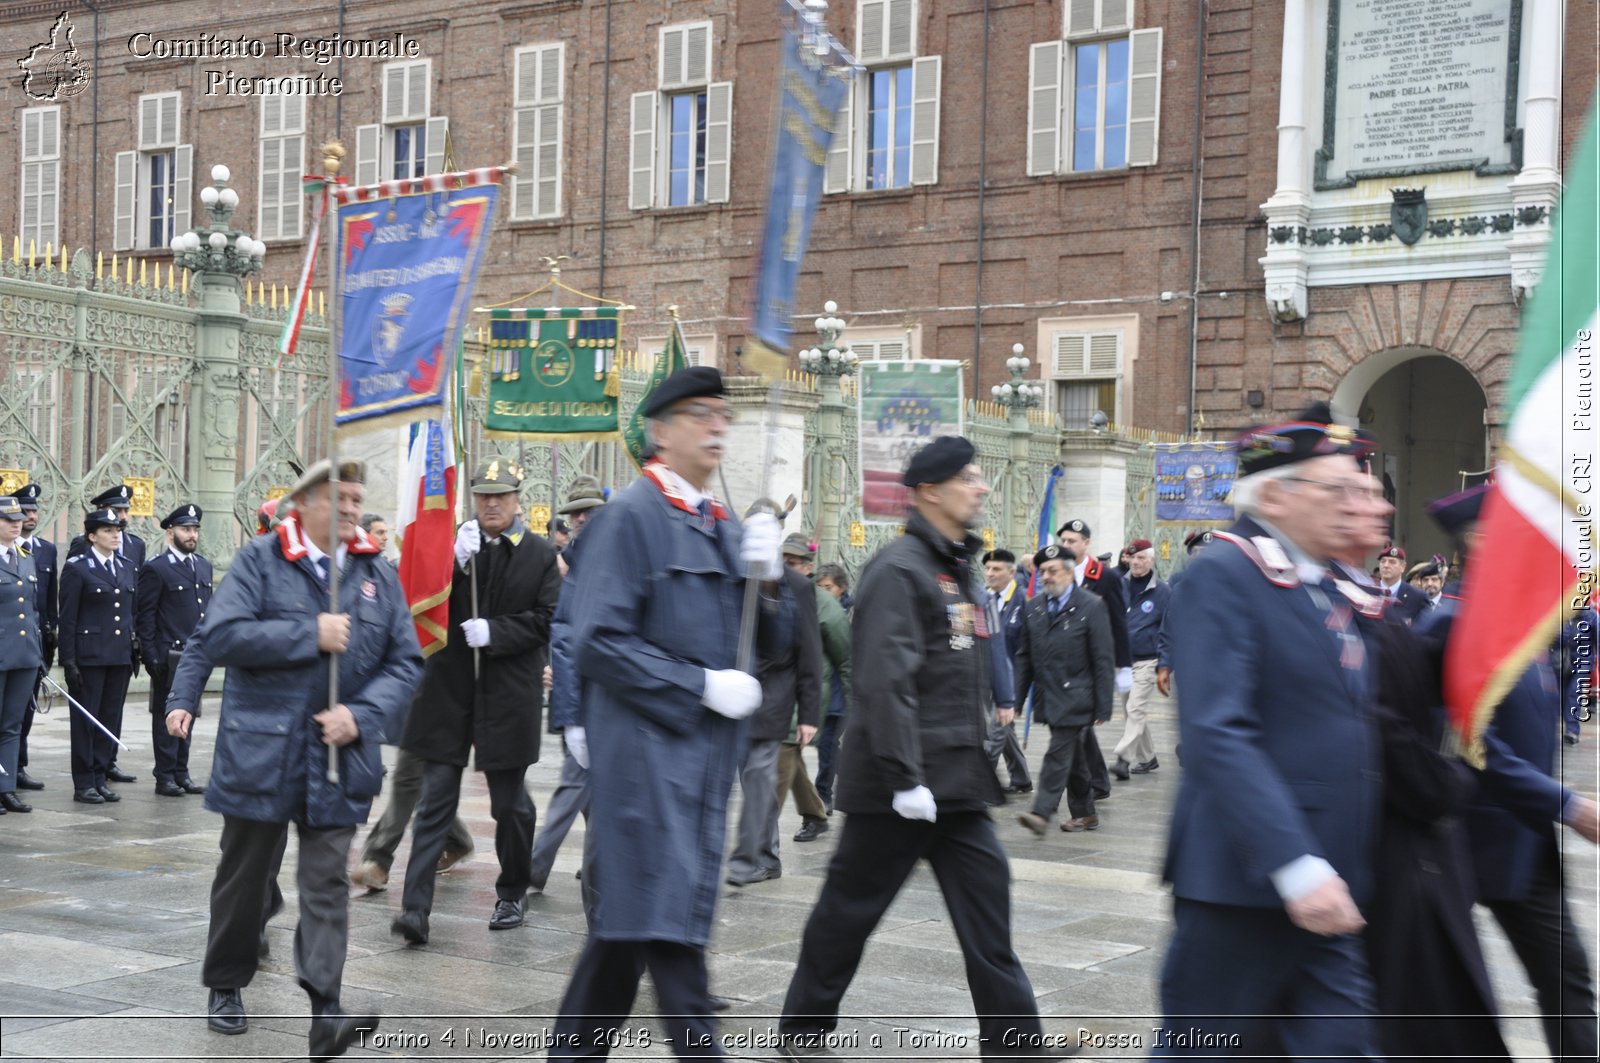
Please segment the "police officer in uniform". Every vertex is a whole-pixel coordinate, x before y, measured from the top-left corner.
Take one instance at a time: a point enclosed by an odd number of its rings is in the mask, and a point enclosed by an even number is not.
[[[22,720],[27,714],[42,657],[37,600],[37,579],[32,560],[19,543],[24,513],[15,497],[0,497],[0,692],[0,769],[0,812],[31,813],[31,807],[16,796],[17,758]]]
[[[60,655],[71,695],[114,735],[120,736],[123,707],[131,672],[135,626],[136,566],[117,553],[126,523],[117,511],[109,508],[91,511],[84,520],[88,549],[69,558],[61,574]],[[74,709],[71,719],[71,759],[75,802],[94,804],[119,801],[121,796],[107,787],[107,781],[123,781],[111,775],[116,745]]]
[[[123,534],[116,552],[119,564],[128,563],[136,573],[146,558],[146,544],[140,536],[126,530],[131,509],[132,489],[126,485],[116,485],[92,499],[90,505],[92,511],[109,509],[115,511],[123,526]],[[68,559],[77,556],[89,549],[87,535],[75,536],[69,546]]]
[[[57,593],[58,553],[55,543],[36,535],[41,489],[37,483],[30,483],[18,489],[15,494],[24,514],[19,545],[32,559],[37,580],[37,608],[39,613],[43,653],[41,668],[46,671],[54,664],[57,641],[58,597]],[[31,710],[24,713],[21,726],[16,775],[16,789],[44,790],[44,783],[32,777],[26,770],[28,760],[27,740],[35,714]],[[36,702],[44,674],[41,670],[34,683],[34,698]]]
[[[166,704],[174,673],[187,641],[203,619],[212,594],[213,577],[211,562],[197,554],[203,512],[197,504],[185,503],[160,522],[168,537],[168,549],[140,569],[137,582],[136,621],[141,657],[151,679],[150,704],[154,756],[155,793],[173,797],[205,792],[203,787],[194,783],[188,771],[189,739],[171,735],[166,725]]]

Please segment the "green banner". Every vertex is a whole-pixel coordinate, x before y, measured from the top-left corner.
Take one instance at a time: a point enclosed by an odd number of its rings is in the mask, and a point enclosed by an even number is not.
[[[614,310],[594,317],[588,309],[552,309],[548,310],[495,310],[491,319],[488,360],[489,388],[485,433],[489,438],[536,438],[542,440],[613,440],[618,434],[618,377],[615,363],[620,323]]]
[[[642,468],[645,458],[646,438],[642,411],[652,392],[672,373],[688,365],[680,322],[674,320],[666,345],[654,363],[641,398],[622,434],[623,443],[630,457],[636,465]]]

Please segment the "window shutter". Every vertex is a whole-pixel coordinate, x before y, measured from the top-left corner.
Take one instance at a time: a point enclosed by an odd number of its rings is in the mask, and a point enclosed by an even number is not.
[[[729,201],[730,186],[732,84],[728,82],[712,83],[707,90],[707,112],[705,166],[705,194],[707,203],[725,203]]]
[[[885,340],[876,344],[876,357],[880,360],[905,360],[909,357],[906,344],[903,340]]]
[[[858,8],[857,44],[859,61],[863,63],[877,62],[887,58],[886,20],[889,0],[860,0]]]
[[[1098,0],[1066,0],[1066,23],[1065,36],[1070,37],[1095,33],[1097,29],[1097,16]]]
[[[684,82],[688,85],[697,85],[708,84],[710,80],[710,25],[705,23],[687,27],[685,33]]]
[[[115,162],[114,229],[114,250],[127,250],[133,248],[135,231],[135,208],[139,152],[130,151],[117,153]]]
[[[1060,165],[1060,141],[1062,118],[1062,86],[1063,64],[1062,45],[1059,40],[1032,45],[1030,52],[1027,175],[1049,175],[1058,172]]]
[[[653,92],[633,93],[630,103],[630,174],[629,201],[630,209],[640,210],[652,208],[655,190],[655,151],[658,94]]]
[[[144,96],[139,99],[139,129],[138,142],[140,150],[153,150],[160,146],[160,99],[153,96]]]
[[[1111,32],[1131,29],[1133,22],[1132,17],[1133,0],[1100,0],[1100,9],[1098,29],[1101,32]]]
[[[406,116],[406,97],[407,67],[401,64],[386,65],[383,72],[384,82],[382,114],[385,122],[402,122]]]
[[[283,119],[284,101],[289,98],[275,94],[271,94],[261,97],[261,113],[260,136],[265,137],[275,137],[283,132]]]
[[[179,109],[180,97],[176,93],[159,96],[159,125],[160,147],[175,147],[180,139],[180,114]]]
[[[564,75],[564,45],[558,44],[520,48],[516,54],[513,127],[514,155],[520,172],[512,176],[513,220],[559,216],[562,161],[562,91]]]
[[[426,152],[424,174],[437,174],[444,173],[450,156],[449,145],[448,118],[439,116],[426,118],[425,126]]]
[[[685,362],[690,366],[699,366],[704,364],[705,349],[702,347],[695,346],[684,348]]]
[[[282,223],[282,157],[284,138],[276,136],[263,136],[260,142],[258,188],[258,230],[260,238],[264,240],[276,239],[280,234]],[[266,123],[266,103],[272,97],[263,97],[263,127]]]
[[[929,185],[937,182],[940,108],[941,56],[917,58],[913,61],[912,120],[910,155],[910,179],[912,185]]]
[[[1123,335],[1119,332],[1091,333],[1060,332],[1055,334],[1053,356],[1053,377],[1060,379],[1102,379],[1119,377],[1122,371]]]
[[[536,183],[537,193],[535,211],[538,217],[555,217],[561,214],[560,196],[562,161],[562,110],[559,103],[540,107],[537,111],[537,144],[538,162],[536,170]]]
[[[298,239],[301,235],[301,221],[304,198],[301,185],[304,172],[304,156],[305,138],[303,134],[284,138],[282,152],[282,185],[280,197],[281,208],[279,236],[286,239]]]
[[[174,150],[174,173],[173,196],[174,202],[172,230],[175,235],[188,231],[191,226],[191,217],[193,162],[193,147],[189,145],[178,145]]]
[[[850,191],[854,140],[854,130],[852,124],[852,115],[857,79],[852,77],[843,103],[837,116],[825,166],[824,193],[841,193]]]
[[[383,69],[384,85],[382,113],[384,123],[399,124],[424,120],[430,111],[431,67],[427,59],[413,62],[387,64]]]
[[[20,198],[21,205],[20,220],[21,229],[20,234],[23,245],[32,240],[42,244],[40,229],[40,197],[39,188],[41,163],[22,163]]]
[[[1083,334],[1072,334],[1058,333],[1055,338],[1053,375],[1062,378],[1082,377],[1088,338]]]
[[[376,124],[358,126],[356,132],[356,157],[354,175],[355,184],[362,187],[374,185],[379,182],[379,172],[381,148],[381,126]]]
[[[1086,371],[1088,375],[1097,377],[1118,375],[1121,371],[1121,359],[1122,337],[1121,333],[1098,333],[1089,335]]]
[[[915,0],[888,0],[886,13],[885,54],[887,58],[907,58],[915,55]]]
[[[1128,165],[1133,166],[1149,166],[1156,163],[1158,156],[1159,122],[1163,29],[1138,30],[1130,34],[1129,71]]]
[[[671,89],[679,87],[683,84],[683,68],[685,45],[685,27],[662,27],[659,43],[659,63],[658,84],[661,89]]]

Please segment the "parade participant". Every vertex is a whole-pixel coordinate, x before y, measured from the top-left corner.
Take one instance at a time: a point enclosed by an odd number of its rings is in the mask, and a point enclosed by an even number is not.
[[[1156,682],[1160,651],[1160,633],[1169,602],[1170,588],[1154,572],[1155,552],[1150,540],[1138,539],[1130,543],[1126,619],[1132,663],[1132,686],[1125,700],[1126,727],[1114,750],[1115,762],[1111,771],[1118,779],[1127,780],[1132,772],[1145,773],[1159,767],[1148,718],[1158,692]]]
[[[1073,584],[1095,594],[1106,602],[1112,631],[1116,669],[1115,690],[1120,697],[1132,689],[1132,661],[1128,641],[1126,592],[1121,574],[1114,568],[1109,568],[1091,552],[1091,529],[1085,521],[1074,518],[1057,529],[1057,540],[1078,558]],[[1104,800],[1112,796],[1106,762],[1098,742],[1096,731],[1090,728],[1078,752],[1087,759],[1095,799]],[[1159,764],[1153,760],[1135,766],[1134,773],[1144,773],[1158,768]]]
[[[679,369],[648,394],[641,408],[655,453],[640,478],[611,500],[585,534],[573,593],[572,660],[583,687],[581,710],[592,764],[584,882],[593,904],[590,932],[562,1001],[554,1033],[565,1047],[551,1050],[551,1061],[603,1056],[618,1042],[619,1028],[632,1007],[642,973],[648,968],[678,1056],[722,1056],[712,1025],[705,959],[724,848],[728,799],[748,730],[744,722],[762,703],[760,682],[735,668],[745,577],[774,580],[781,570],[779,524],[770,514],[754,517],[742,528],[707,490],[722,458],[733,414],[718,370],[699,366]]]
[[[125,522],[115,509],[102,509],[87,514],[84,525],[88,551],[69,557],[61,572],[60,630],[59,653],[70,694],[113,735],[120,737],[124,703],[134,658],[136,567],[117,554]],[[77,710],[70,717],[74,801],[90,804],[119,801],[121,796],[107,787],[108,781],[132,781],[132,775],[112,773],[116,745]]]
[[[998,627],[1009,660],[1014,661],[1023,636],[1025,610],[1028,603],[1027,594],[1016,579],[1016,557],[1010,550],[998,549],[983,554],[982,562],[989,599],[998,616]],[[994,762],[1004,757],[1008,777],[1007,794],[1028,794],[1034,789],[1026,757],[1016,736],[1015,720],[1001,728],[997,719],[988,743],[995,751]]]
[[[179,506],[160,523],[168,538],[168,549],[139,570],[136,598],[136,626],[141,654],[150,682],[155,788],[157,795],[177,797],[205,792],[191,777],[188,765],[190,740],[170,735],[166,720],[166,703],[175,671],[187,642],[202,621],[213,592],[212,563],[197,553],[202,515],[201,507],[187,503]]]
[[[54,665],[58,640],[58,551],[54,543],[37,535],[41,489],[37,483],[30,483],[18,489],[15,494],[24,514],[19,544],[33,559],[38,591],[37,607],[40,620],[43,651],[42,669],[35,681],[33,699],[36,704],[44,674]],[[19,744],[15,788],[27,790],[43,790],[46,785],[25,771],[29,761],[27,741],[35,714],[31,709],[23,714]]]
[[[1173,697],[1171,657],[1170,652],[1170,635],[1165,618],[1158,639],[1158,657],[1156,673],[1156,689],[1162,697]],[[1199,530],[1189,533],[1184,540],[1186,556],[1192,563],[1193,558],[1212,543],[1215,533],[1209,530]],[[1174,572],[1168,581],[1169,598],[1176,590],[1187,568]]]
[[[1404,580],[1406,554],[1402,547],[1389,543],[1378,554],[1377,590],[1389,603],[1387,612],[1408,623],[1427,605],[1426,597]]]
[[[566,576],[551,626],[550,665],[546,668],[551,728],[562,735],[564,754],[560,777],[548,803],[542,829],[537,833],[532,851],[531,891],[539,894],[545,888],[558,851],[578,814],[588,817],[589,793],[587,740],[579,721],[580,684],[572,665],[571,648],[566,639],[570,629],[571,595],[571,572],[578,562],[583,530],[607,498],[599,480],[587,475],[577,477],[570,486],[566,500],[557,512],[569,520],[572,538],[561,556]]]
[[[973,568],[982,542],[974,533],[989,492],[973,445],[962,436],[937,438],[913,455],[901,480],[911,493],[904,534],[871,559],[860,583],[853,629],[854,688],[850,734],[843,746],[837,807],[847,815],[821,894],[806,923],[798,964],[783,1005],[781,1052],[795,1058],[832,1054],[823,1042],[838,1024],[839,1005],[857,970],[865,944],[920,859],[930,861],[963,953],[985,1058],[1035,1055],[1010,1045],[1038,1045],[1043,1037],[1032,987],[1011,945],[1010,867],[987,809],[1004,799],[985,752],[992,662],[982,587]]]
[[[421,656],[408,607],[394,571],[359,527],[365,470],[357,462],[341,463],[335,496],[329,460],[309,466],[288,494],[293,508],[270,536],[253,539],[236,554],[195,638],[209,662],[227,669],[206,808],[223,816],[218,869],[212,885],[209,933],[201,979],[208,988],[208,1026],[218,1033],[241,1034],[249,1026],[241,992],[253,979],[270,886],[291,823],[297,826],[299,917],[294,967],[311,1003],[310,1057],[319,1061],[339,1055],[378,1019],[344,1013],[339,1002],[348,935],[348,857],[351,840],[383,783],[380,743],[392,741],[421,674]],[[330,565],[339,565],[339,612],[328,612]],[[338,661],[338,704],[328,705],[330,661]],[[330,777],[330,758],[337,761],[337,778]]]
[[[522,470],[512,463],[493,458],[480,463],[470,482],[475,518],[462,524],[455,537],[455,567],[449,601],[450,626],[465,637],[450,637],[444,648],[429,657],[399,745],[426,763],[403,894],[403,911],[390,928],[413,945],[428,942],[436,866],[445,849],[459,802],[462,772],[471,757],[487,782],[500,870],[490,930],[510,929],[523,925],[537,812],[523,782],[528,766],[538,761],[542,728],[542,699],[529,693],[539,689],[545,649],[562,582],[552,544],[528,531],[518,514]]]
[[[813,782],[828,816],[832,814],[839,744],[846,720],[846,712],[850,701],[849,677],[835,670],[825,690],[827,706],[823,723],[812,743],[817,753],[817,770]],[[835,600],[842,610],[847,624],[853,609],[853,601],[849,592],[850,582],[848,574],[842,565],[830,561],[816,568],[816,586]],[[827,610],[818,611],[826,632],[828,627]]]
[[[849,592],[850,584],[849,575],[843,566],[837,563],[831,562],[819,566],[816,571],[816,581],[819,588],[827,592],[835,598],[848,615],[853,608],[853,600]]]
[[[780,810],[791,794],[803,825],[792,838],[801,843],[813,841],[829,829],[830,808],[805,770],[803,751],[808,744],[814,745],[820,730],[814,729],[804,736],[800,733],[799,704],[791,713],[790,729],[780,749],[777,770],[777,803]],[[813,588],[820,636],[820,690],[829,712],[833,711],[832,701],[847,697],[851,679],[850,628],[848,616],[833,594],[814,584]],[[785,566],[809,578],[814,572],[815,548],[801,535],[790,535],[783,540],[782,553]]]
[[[387,556],[390,537],[390,532],[387,522],[381,515],[374,513],[365,513],[360,520],[360,527],[377,546],[382,554]]]
[[[132,488],[124,484],[119,484],[104,491],[90,502],[90,511],[101,511],[109,509],[115,512],[123,524],[123,535],[115,552],[119,566],[127,564],[136,572],[146,558],[146,544],[142,538],[126,529],[131,510]],[[68,559],[77,556],[89,550],[89,538],[86,534],[74,537],[68,547]],[[134,781],[130,779],[114,781]]]
[[[1207,1037],[1165,1040],[1156,1055],[1212,1054],[1220,1043],[1231,1053],[1362,1058],[1374,1051],[1373,987],[1359,933],[1372,885],[1371,853],[1380,794],[1366,642],[1353,600],[1328,576],[1327,563],[1359,531],[1366,480],[1351,454],[1366,448],[1319,403],[1287,424],[1250,430],[1238,440],[1240,471],[1233,498],[1242,518],[1191,564],[1169,607],[1173,662],[1184,683],[1180,729],[1185,768],[1175,803],[1164,876],[1173,887],[1175,927],[1160,979],[1165,1030],[1199,1028]]]
[[[20,544],[25,513],[15,496],[0,497],[0,593],[6,605],[8,618],[0,632],[0,770],[0,813],[30,813],[32,807],[17,797],[18,755],[23,718],[27,715],[42,660],[42,640],[38,607],[38,579],[32,558]],[[8,619],[14,609],[15,619]]]
[[[1103,600],[1087,593],[1074,594],[1073,572],[1077,561],[1068,549],[1052,543],[1034,556],[1042,590],[1028,603],[1023,634],[1014,660],[1016,693],[1021,701],[1031,694],[1034,719],[1050,726],[1051,739],[1040,773],[1040,786],[1031,811],[1020,814],[1018,822],[1042,837],[1057,810],[1064,790],[1068,795],[1070,818],[1059,825],[1065,833],[1099,829],[1087,760],[1079,754],[1091,728],[1112,718],[1115,667],[1109,617]]]

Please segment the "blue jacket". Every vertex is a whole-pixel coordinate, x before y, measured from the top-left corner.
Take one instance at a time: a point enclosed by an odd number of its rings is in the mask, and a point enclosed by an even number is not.
[[[1029,600],[1024,587],[1020,581],[1012,580],[1010,599],[996,603],[1000,616],[1000,624],[1008,655],[1014,658],[1019,651],[1025,627],[1024,616]]]
[[[1152,573],[1143,591],[1136,594],[1131,577],[1124,585],[1127,595],[1126,620],[1131,658],[1136,661],[1160,656],[1160,637],[1162,625],[1169,603],[1171,591],[1170,586]]]
[[[155,669],[165,667],[170,653],[184,650],[187,641],[203,620],[213,592],[213,573],[211,561],[193,554],[194,572],[169,549],[154,558],[139,570],[136,603],[136,628],[139,636],[141,656],[146,666]]]
[[[571,540],[562,555],[568,570],[562,585],[556,609],[551,622],[549,655],[552,672],[552,686],[549,699],[550,727],[559,732],[569,726],[583,726],[582,702],[582,681],[572,660],[571,635],[571,618],[574,607],[573,588],[584,537],[580,534]]]
[[[1232,540],[1220,538],[1192,562],[1168,609],[1175,669],[1183,685],[1179,718],[1184,771],[1175,803],[1164,874],[1178,897],[1218,904],[1276,908],[1283,903],[1268,876],[1308,853],[1326,859],[1346,882],[1359,905],[1371,894],[1373,851],[1381,793],[1377,734],[1363,671],[1344,667],[1338,637],[1327,627],[1326,615],[1295,575],[1266,568]],[[1246,539],[1267,533],[1247,518],[1230,530]]]
[[[18,669],[37,669],[42,662],[42,639],[37,601],[38,578],[32,557],[25,555],[15,545],[8,551],[12,556],[10,563],[0,561],[0,668],[2,672]]]
[[[39,594],[37,606],[42,626],[53,640],[58,621],[59,610],[58,599],[58,549],[54,543],[36,536],[29,541],[28,551],[33,561]]]
[[[59,658],[63,666],[90,667],[128,667],[133,661],[137,568],[126,560],[118,562],[115,578],[92,552],[71,557],[62,567],[59,640]]]
[[[409,702],[422,676],[422,660],[410,612],[394,571],[360,533],[340,574],[340,611],[352,617],[349,647],[339,658],[339,700],[354,713],[360,736],[339,751],[339,783],[326,780],[327,750],[313,715],[328,707],[329,656],[318,651],[316,616],[328,608],[327,591],[299,539],[298,523],[291,516],[272,535],[255,538],[238,552],[198,632],[208,662],[227,668],[217,740],[204,804],[212,811],[249,820],[274,823],[296,822],[322,828],[362,824],[384,778],[379,745],[397,741]]]

